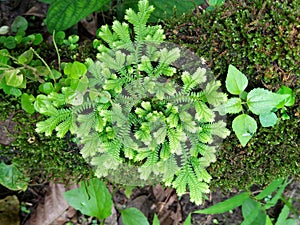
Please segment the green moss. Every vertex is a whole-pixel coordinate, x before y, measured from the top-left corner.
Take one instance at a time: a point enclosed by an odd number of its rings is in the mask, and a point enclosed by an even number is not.
[[[263,82],[277,87],[278,82],[286,82],[287,86],[296,86],[294,81],[300,73],[300,7],[300,0],[276,1],[267,0],[243,1],[238,1],[228,0],[224,6],[210,13],[204,12],[191,15],[187,15],[177,20],[171,20],[165,26],[168,30],[167,34],[172,41],[186,45],[198,53],[198,55],[204,57],[215,74],[224,78],[227,72],[228,65],[233,64],[250,78],[256,87],[258,85],[263,85]]]
[[[93,174],[90,167],[83,159],[79,153],[78,147],[72,142],[70,137],[60,139],[55,136],[48,137],[38,134],[34,131],[36,122],[43,118],[41,118],[37,115],[30,116],[21,110],[17,110],[20,108],[17,99],[4,97],[0,92],[0,121],[4,121],[12,115],[10,122],[15,124],[14,133],[9,134],[16,139],[9,145],[5,146],[0,144],[0,161],[4,161],[8,163],[12,162],[16,164],[20,170],[31,178],[35,182],[43,182],[53,180],[65,182],[76,181],[82,178],[86,178]]]
[[[252,184],[265,185],[269,183],[276,177],[288,177],[290,176],[299,177],[300,172],[300,168],[299,164],[300,160],[299,147],[299,127],[300,123],[299,116],[300,109],[298,101],[294,107],[288,110],[290,115],[294,114],[290,120],[280,120],[273,128],[264,128],[260,126],[258,131],[250,141],[246,147],[242,147],[233,133],[225,140],[218,153],[217,162],[211,165],[208,171],[213,177],[211,185],[211,189],[221,188],[224,190],[229,190],[235,187],[239,189],[249,188]]]

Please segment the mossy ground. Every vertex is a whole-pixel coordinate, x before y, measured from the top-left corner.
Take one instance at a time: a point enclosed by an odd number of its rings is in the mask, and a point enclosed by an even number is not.
[[[44,135],[35,133],[35,128],[36,122],[42,119],[37,115],[30,115],[21,110],[18,100],[11,97],[5,96],[0,91],[0,121],[10,120],[9,123],[15,123],[14,131],[8,134],[16,139],[8,145],[0,145],[0,161],[3,161],[7,163],[13,163],[26,175],[31,178],[32,182],[45,182],[50,180],[54,180],[67,183],[70,182],[75,182],[80,179],[89,177],[93,172],[87,163],[83,159],[79,153],[78,147],[72,141],[70,137],[60,139],[55,136],[45,137]]]

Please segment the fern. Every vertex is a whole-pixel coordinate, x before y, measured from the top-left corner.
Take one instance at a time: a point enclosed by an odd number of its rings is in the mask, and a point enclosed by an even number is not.
[[[217,107],[224,102],[228,96],[218,91],[221,84],[217,81],[206,82],[208,72],[205,68],[199,67],[192,72],[179,70],[176,66],[182,53],[179,48],[168,48],[162,43],[165,37],[161,26],[147,26],[147,21],[154,8],[150,6],[147,0],[141,0],[138,5],[139,13],[128,8],[125,18],[127,22],[114,21],[111,29],[107,24],[100,28],[96,35],[105,42],[98,47],[97,61],[93,63],[89,59],[86,63],[89,71],[79,76],[73,76],[68,70],[67,79],[71,82],[62,82],[63,88],[46,96],[42,95],[38,97],[35,104],[37,111],[50,117],[46,120],[38,123],[36,131],[51,135],[54,129],[60,138],[69,131],[78,137],[82,156],[95,167],[95,174],[100,177],[106,177],[116,180],[121,183],[129,182],[143,184],[147,182],[160,180],[169,186],[173,186],[179,195],[190,192],[191,200],[198,204],[202,202],[203,195],[209,191],[208,184],[211,178],[206,169],[215,159],[216,146],[213,146],[213,141],[216,136],[224,138],[229,134],[224,122],[216,122],[216,113],[208,106]]]

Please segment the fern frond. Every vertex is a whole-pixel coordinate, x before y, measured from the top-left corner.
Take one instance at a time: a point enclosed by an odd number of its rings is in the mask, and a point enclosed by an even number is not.
[[[81,138],[81,142],[83,145],[82,149],[80,151],[81,155],[82,153],[83,158],[87,159],[87,158],[95,156],[98,153],[103,153],[105,149],[101,146],[101,142],[98,134],[96,133],[91,133],[90,135],[84,136]]]
[[[72,117],[72,111],[68,109],[59,109],[61,110],[56,110],[56,114],[52,115],[51,117],[44,121],[38,122],[36,126],[36,132],[41,133],[45,133],[46,136],[50,136],[57,125],[63,121],[69,119],[67,118]]]
[[[119,165],[121,165],[122,162],[121,162],[117,160],[109,153],[105,153],[100,156],[97,157],[93,157],[91,163],[92,165],[96,166],[96,168],[95,175],[98,177],[107,177],[108,175],[113,176],[114,171],[118,169]]]
[[[118,38],[117,34],[111,32],[111,30],[110,30],[108,25],[103,25],[98,32],[97,35],[99,37],[107,43],[111,49],[114,49],[115,45],[114,43],[118,40]]]
[[[115,33],[124,44],[127,44],[132,43],[130,36],[129,29],[129,27],[127,23],[123,22],[122,24],[118,21],[114,21],[112,27],[112,28]]]
[[[221,83],[222,82],[213,80],[214,81],[208,82],[204,91],[208,103],[214,106],[217,106],[227,101],[227,96],[225,93],[219,92],[218,91],[218,90],[221,85]]]
[[[215,115],[213,111],[210,109],[208,107],[205,103],[201,101],[197,101],[196,103],[195,101],[195,105],[196,113],[195,118],[199,121],[209,122],[213,122],[214,120]]]

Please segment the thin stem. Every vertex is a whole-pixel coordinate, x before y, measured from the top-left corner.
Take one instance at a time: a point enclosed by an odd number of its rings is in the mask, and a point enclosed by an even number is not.
[[[61,60],[59,52],[55,39],[55,29],[53,32],[53,37],[52,38],[55,49],[57,54],[58,60],[58,66],[60,72],[61,70],[61,66],[60,68],[61,62]]]
[[[55,78],[50,68],[43,58],[31,47],[30,46],[30,50],[33,51],[33,52],[43,63],[46,67],[50,73],[52,77],[52,78],[56,84],[56,82]]]

